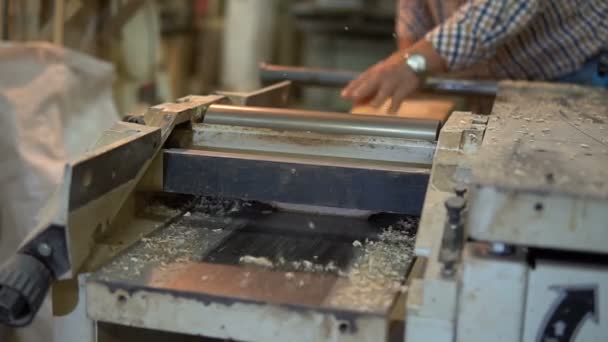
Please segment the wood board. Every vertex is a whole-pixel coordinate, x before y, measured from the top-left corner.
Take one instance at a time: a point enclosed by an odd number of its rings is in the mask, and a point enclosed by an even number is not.
[[[405,100],[395,114],[387,113],[390,106],[390,100],[385,102],[381,107],[375,108],[368,104],[354,106],[350,113],[354,114],[379,115],[393,115],[406,118],[415,118],[434,119],[444,123],[455,108],[456,104],[453,100],[441,98],[423,97],[418,97]]]

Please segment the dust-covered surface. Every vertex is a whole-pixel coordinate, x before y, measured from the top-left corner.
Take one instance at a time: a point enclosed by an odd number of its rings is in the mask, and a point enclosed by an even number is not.
[[[190,206],[190,210],[155,203],[145,208],[145,213],[168,217],[180,216],[176,218],[167,220],[165,227],[145,237],[128,251],[117,258],[98,273],[100,279],[132,281],[144,275],[145,271],[154,268],[163,268],[170,264],[201,261],[207,253],[233,230],[243,224],[239,221],[234,219],[229,216],[253,205],[248,201],[201,198]]]
[[[125,254],[120,256],[110,264],[99,272],[100,279],[110,280],[131,280],[136,279],[143,274],[146,269],[154,268],[158,267],[162,268],[172,263],[180,263],[192,261],[197,258],[197,255],[204,254],[210,244],[221,238],[220,234],[214,233],[207,229],[201,229],[179,223],[173,223],[159,232],[143,239],[135,246]]]
[[[102,281],[154,287],[155,282],[150,282],[151,275],[167,284],[181,266],[190,267],[194,264],[214,264],[234,271],[236,267],[241,269],[241,276],[248,279],[234,294],[237,299],[263,288],[273,294],[275,290],[288,298],[294,298],[296,305],[301,299],[300,291],[315,293],[321,308],[349,310],[375,314],[388,313],[398,293],[405,290],[405,279],[413,261],[413,249],[418,220],[401,216],[399,220],[392,218],[387,226],[383,221],[370,221],[360,218],[360,227],[347,220],[340,225],[340,218],[314,215],[308,220],[300,214],[277,213],[272,207],[253,202],[202,199],[187,208],[175,209],[156,206],[147,209],[168,216],[177,212],[179,216],[168,221],[166,226],[144,238],[129,250],[101,269],[94,277]],[[196,289],[204,295],[207,284],[217,291],[212,281],[222,274],[198,275]],[[243,236],[247,245],[258,245],[248,253],[239,253],[240,241],[230,243],[235,236]],[[273,216],[279,220],[298,227],[281,230]],[[261,274],[279,275],[270,283]],[[238,250],[226,254],[225,248]],[[280,242],[269,242],[269,236]],[[308,222],[315,222],[313,229]],[[323,283],[323,289],[316,288]]]
[[[350,308],[358,310],[381,311],[389,308],[395,299],[395,293],[406,291],[405,281],[408,272],[414,260],[415,231],[418,225],[418,219],[406,219],[384,229],[376,241],[367,241],[352,244],[361,250],[359,255],[348,270],[345,270],[345,276],[350,280],[342,286],[337,286],[329,300],[330,305]]]
[[[320,273],[325,272],[332,273],[336,273],[341,276],[347,275],[341,268],[336,265],[335,261],[331,260],[326,263],[321,263],[317,262],[319,256],[313,256],[312,260],[302,259],[288,261],[284,258],[281,257],[275,262],[266,257],[256,257],[249,255],[244,255],[239,260],[240,264],[258,266],[283,272],[287,271],[285,275],[289,278],[292,278],[293,272],[304,272],[313,273],[317,272]]]
[[[175,217],[179,215],[184,211],[188,204],[184,204],[184,208],[170,206],[165,204],[160,201],[153,201],[150,203],[146,204],[143,210],[144,214],[169,218]]]
[[[509,82],[504,84],[499,91],[485,135],[483,144],[474,167],[474,181],[481,184],[538,193],[562,193],[579,197],[608,198],[608,98],[606,90],[570,85],[557,85],[538,83]]]

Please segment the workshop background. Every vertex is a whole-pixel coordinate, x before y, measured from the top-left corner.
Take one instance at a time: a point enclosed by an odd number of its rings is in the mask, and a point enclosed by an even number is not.
[[[28,0],[3,0],[2,5],[1,37],[13,41],[32,41],[47,40],[110,61],[116,68],[115,99],[120,113],[129,113],[153,104],[169,101],[188,94],[204,94],[217,90],[248,91],[259,87],[258,62],[269,62],[284,65],[301,65],[335,69],[362,70],[389,54],[395,47],[394,24],[395,0],[188,0],[179,1],[159,0],[64,0],[50,1]],[[340,100],[337,90],[306,89],[296,91],[296,106],[341,110],[349,110],[348,104]]]
[[[59,0],[51,1],[29,0],[0,0],[0,37],[3,41],[0,69],[20,77],[5,77],[0,84],[0,94],[11,100],[1,106],[3,128],[8,133],[0,148],[4,173],[0,177],[0,184],[11,184],[0,197],[0,260],[5,260],[26,236],[38,220],[36,215],[23,213],[37,213],[62,180],[62,164],[85,151],[94,144],[101,132],[116,120],[116,115],[140,114],[152,105],[172,101],[188,94],[208,94],[219,90],[250,91],[260,87],[258,64],[264,62],[286,65],[301,65],[334,69],[361,70],[387,55],[395,48],[393,0],[366,1],[224,0]],[[56,318],[51,325],[51,310],[48,300],[30,329],[10,332],[0,326],[0,341],[37,341],[52,335],[60,336],[65,332],[80,334],[74,327],[81,324]],[[339,89],[294,88],[290,97],[292,106],[328,110],[349,111],[350,105],[339,98]],[[23,78],[39,79],[35,87],[23,88]],[[23,90],[20,98],[14,98],[16,88]],[[114,81],[109,85],[112,65],[114,69]],[[31,193],[32,185],[37,186],[37,191]],[[47,118],[45,123],[39,122],[41,117]],[[110,88],[114,104],[110,103]]]
[[[228,92],[248,92],[261,88],[259,63],[360,71],[395,51],[395,0],[0,0],[0,260],[28,261],[31,269],[13,261],[5,264],[0,295],[9,304],[0,308],[0,321],[33,316],[49,285],[53,289],[32,324],[23,330],[0,324],[0,342],[57,341],[200,341],[199,335],[237,340],[340,341],[346,340],[451,341],[517,341],[606,340],[608,321],[603,313],[608,306],[607,226],[608,218],[608,97],[604,88],[522,81],[473,83],[485,91],[461,96],[463,88],[443,87],[455,95],[414,94],[390,117],[385,105],[378,108],[341,101],[338,89],[273,86],[248,97]],[[265,104],[289,98],[289,107],[315,109],[319,112],[293,110]],[[209,95],[224,90],[221,96],[194,96],[174,102],[187,94]]]
[[[84,153],[115,120],[115,116],[141,113],[153,105],[172,101],[189,94],[209,94],[219,90],[232,91],[251,91],[260,87],[259,63],[266,62],[281,65],[297,65],[330,69],[360,71],[390,54],[397,47],[394,32],[395,0],[389,0],[182,0],[178,1],[162,0],[0,0],[0,36],[3,41],[32,43],[20,45],[2,42],[4,56],[14,57],[1,61],[5,71],[30,70],[18,75],[43,80],[35,87],[25,89],[20,77],[5,77],[0,84],[0,95],[16,95],[15,89],[25,90],[11,111],[4,111],[13,101],[0,109],[7,124],[0,126],[9,132],[15,121],[17,128],[12,131],[29,133],[8,135],[0,149],[7,158],[2,160],[4,173],[0,179],[0,184],[12,184],[0,198],[0,229],[0,260],[4,260],[25,237],[38,218],[24,213],[37,213],[62,180],[64,162]],[[31,328],[14,332],[0,327],[0,341],[37,341],[53,334],[87,334],[86,326],[65,318],[56,318],[51,325],[51,308],[47,301]],[[369,108],[357,109],[339,98],[339,89],[294,87],[290,98],[292,107],[371,114]],[[443,121],[452,109],[459,108],[451,102],[446,105],[442,94],[441,100],[428,101],[420,96],[405,109],[410,114],[438,113]],[[114,103],[108,104],[110,70],[105,66],[114,66],[114,80],[111,87]],[[30,193],[32,184],[39,190],[30,199],[17,196]],[[17,46],[31,58],[14,58]],[[65,85],[56,81],[52,76],[67,80]],[[32,181],[41,179],[44,186]],[[110,63],[102,63],[89,57]],[[75,327],[85,329],[81,333]]]

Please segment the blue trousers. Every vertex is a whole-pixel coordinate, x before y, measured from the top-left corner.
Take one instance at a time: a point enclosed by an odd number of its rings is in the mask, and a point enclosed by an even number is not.
[[[572,83],[581,85],[601,87],[608,88],[608,75],[601,76],[598,71],[599,62],[600,58],[596,57],[589,60],[582,68],[567,75],[558,78],[556,81],[561,82],[568,83]]]

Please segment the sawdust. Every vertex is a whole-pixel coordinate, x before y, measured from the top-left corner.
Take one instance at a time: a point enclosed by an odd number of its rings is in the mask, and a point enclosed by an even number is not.
[[[274,263],[269,259],[265,257],[256,257],[248,255],[240,257],[239,262],[242,264],[247,264],[259,266],[268,268],[272,268],[274,267]]]
[[[350,285],[346,291],[340,292],[338,296],[333,297],[334,302],[355,303],[365,309],[371,309],[390,304],[394,297],[393,293],[399,291],[406,291],[407,287],[403,284],[406,273],[413,258],[413,250],[415,238],[412,232],[417,225],[418,221],[413,219],[400,222],[383,230],[376,241],[367,240],[363,243],[357,240],[352,244],[360,250],[360,255],[348,270],[340,269],[333,261],[323,264],[303,259],[304,260],[287,261],[280,256],[275,262],[266,257],[247,255],[240,258],[240,263],[258,266],[270,269],[283,269],[287,266],[291,271],[285,273],[285,279],[290,280],[295,279],[294,272],[302,272],[315,273],[332,272],[341,277],[349,279]],[[299,279],[298,288],[306,284]]]
[[[172,224],[158,234],[156,234],[150,237],[142,238],[136,247],[129,251],[129,258],[122,256],[118,258],[107,267],[103,268],[100,274],[120,278],[122,273],[125,273],[124,277],[128,278],[141,275],[145,268],[149,266],[158,267],[165,267],[171,263],[178,263],[191,261],[194,250],[201,248],[205,248],[205,242],[196,242],[198,239],[197,232],[180,225]]]
[[[212,229],[200,223],[203,219],[211,217],[223,217],[236,212],[251,205],[249,202],[238,200],[231,200],[208,198],[203,198],[187,205],[188,210],[181,208],[175,208],[160,204],[153,204],[146,207],[144,212],[169,218],[162,227],[151,234],[143,238],[129,250],[128,254],[120,256],[100,271],[100,277],[105,278],[131,279],[142,275],[147,268],[164,268],[172,264],[179,264],[201,260],[207,250],[229,232],[224,232],[224,229]],[[226,224],[231,222],[222,222]]]
[[[173,217],[180,215],[183,209],[181,208],[171,207],[159,202],[154,202],[152,203],[148,203],[145,207],[143,211],[144,214],[148,214],[157,216],[168,217],[168,218]],[[186,206],[190,205],[186,202]]]
[[[252,205],[251,202],[235,199],[226,199],[210,197],[202,197],[196,207],[196,211],[203,213],[209,216],[224,216],[235,213],[241,211],[245,207],[249,207]]]
[[[308,260],[296,260],[298,261],[293,261],[289,264],[294,270],[302,272],[313,272],[311,273],[320,272],[326,272],[343,273],[336,265],[334,261],[331,261],[326,264],[315,263]]]
[[[362,252],[345,274],[349,281],[348,285],[336,290],[331,300],[332,305],[344,306],[359,310],[381,310],[391,305],[396,292],[406,291],[407,287],[404,284],[408,270],[414,259],[415,234],[411,233],[416,229],[418,223],[416,219],[402,221],[383,230],[376,241],[366,240],[361,247]]]
[[[333,291],[328,304],[357,310],[382,311],[391,305],[396,293],[407,290],[405,278],[412,261],[417,219],[402,221],[384,229],[375,240],[353,241],[355,256],[351,263],[343,269],[337,266],[335,262],[319,263],[319,256],[313,256],[309,259],[295,260],[286,260],[280,257],[276,260],[253,255],[247,255],[240,258],[240,263],[253,265],[285,272],[285,279],[293,282],[298,288],[306,285],[305,281],[296,276],[296,272],[330,272],[338,275],[340,280]],[[161,268],[191,262],[200,262],[206,252],[227,235],[229,231],[218,230],[195,223],[202,217],[220,217],[229,215],[251,205],[247,202],[212,199],[203,199],[194,207],[182,211],[182,217],[147,237],[142,238],[139,243],[126,254],[116,259],[100,272],[101,277],[105,274],[113,280],[122,279],[129,280],[142,275],[147,268]],[[207,281],[208,277],[204,274],[200,281]],[[157,208],[173,213],[170,208]]]
[[[242,264],[246,264],[258,266],[271,269],[277,269],[281,270],[287,268],[291,271],[285,274],[293,273],[292,271],[313,273],[332,272],[342,275],[346,274],[344,271],[338,268],[334,261],[331,261],[326,264],[317,263],[307,260],[286,261],[283,257],[279,257],[275,263],[266,257],[258,257],[250,255],[245,256],[240,257],[239,262]]]

